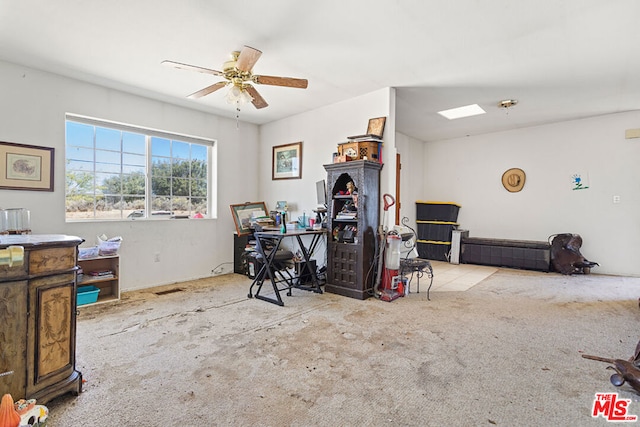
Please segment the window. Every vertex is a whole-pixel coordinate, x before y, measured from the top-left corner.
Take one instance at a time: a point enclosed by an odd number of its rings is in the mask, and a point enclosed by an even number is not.
[[[209,183],[212,172],[211,165],[213,141],[91,119],[78,116],[66,115],[66,220],[107,220],[131,218],[167,218],[205,216],[210,212],[211,193]]]

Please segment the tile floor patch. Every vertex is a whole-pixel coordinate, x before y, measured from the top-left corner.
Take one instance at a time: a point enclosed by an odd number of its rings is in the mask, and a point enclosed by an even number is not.
[[[443,292],[454,292],[465,291],[479,283],[499,270],[496,267],[484,266],[464,264],[453,264],[437,261],[431,261],[434,274],[433,284],[430,291]]]

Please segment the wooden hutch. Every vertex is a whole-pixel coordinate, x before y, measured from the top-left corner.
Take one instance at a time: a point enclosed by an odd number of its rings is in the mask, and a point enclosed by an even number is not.
[[[373,266],[375,253],[376,230],[379,224],[380,196],[379,192],[382,163],[366,160],[357,160],[348,162],[323,165],[327,173],[328,210],[327,214],[328,244],[327,280],[325,291],[359,299],[365,299],[372,295],[376,272]],[[356,186],[355,194],[349,194],[347,183],[351,182]]]

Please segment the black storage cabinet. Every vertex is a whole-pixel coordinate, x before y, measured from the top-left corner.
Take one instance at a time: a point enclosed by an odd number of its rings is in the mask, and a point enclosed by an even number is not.
[[[324,291],[358,299],[365,299],[373,295],[375,272],[373,266],[374,261],[376,232],[379,222],[380,197],[379,192],[381,163],[366,160],[359,160],[325,165],[323,166],[327,172],[328,210],[327,214],[328,244],[327,282]],[[338,214],[346,204],[355,202],[353,196],[339,193],[347,190],[346,184],[351,181],[357,186],[357,217],[353,219],[337,218]],[[356,232],[350,231],[350,239],[344,239],[344,230],[352,230],[356,228]]]

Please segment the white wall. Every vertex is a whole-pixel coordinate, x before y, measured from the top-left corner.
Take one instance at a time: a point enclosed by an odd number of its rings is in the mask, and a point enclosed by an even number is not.
[[[408,217],[408,224],[415,229],[416,221],[416,206],[415,201],[422,200],[424,193],[424,155],[427,145],[423,142],[400,133],[396,133],[396,140],[397,152],[401,155],[400,192],[400,221],[404,217]]]
[[[33,233],[78,235],[86,240],[85,247],[95,244],[96,235],[104,233],[109,237],[119,235],[124,239],[120,253],[121,290],[130,290],[208,276],[217,264],[233,261],[233,223],[228,205],[258,199],[257,176],[258,164],[256,154],[258,143],[258,127],[244,122],[236,129],[236,121],[79,81],[5,62],[0,62],[0,141],[51,147],[55,147],[55,192],[0,190],[0,207],[23,207],[31,210]],[[65,116],[67,112],[157,129],[215,139],[218,171],[216,187],[218,196],[216,210],[219,219],[152,221],[123,221],[92,223],[65,223],[64,215],[65,143]],[[154,253],[160,253],[160,262],[153,262]],[[224,265],[226,272],[232,272],[232,264]]]
[[[332,153],[337,152],[337,144],[348,141],[346,137],[366,133],[369,118],[389,116],[389,89],[384,89],[372,93],[264,125],[260,127],[259,168],[259,195],[266,203],[268,209],[273,209],[277,200],[290,200],[290,209],[295,217],[316,207],[315,181],[326,179],[326,172],[322,165],[332,163]],[[302,141],[303,149],[302,179],[272,180],[272,172],[271,163],[273,146],[297,142]],[[387,162],[393,160],[393,156],[388,158],[386,150],[394,145],[394,134],[387,125],[385,129],[383,159],[385,163],[383,170],[387,169]]]
[[[316,198],[315,183],[328,175],[322,165],[332,163],[332,153],[337,152],[337,144],[347,141],[348,136],[364,134],[367,129],[369,119],[377,117],[387,117],[384,136],[383,160],[385,164],[381,176],[381,192],[388,191],[389,185],[388,170],[394,170],[394,166],[389,167],[390,162],[395,162],[395,137],[394,126],[389,124],[392,105],[390,100],[392,89],[387,88],[352,99],[264,125],[260,127],[259,166],[259,198],[265,201],[268,209],[273,209],[278,200],[288,200],[292,218],[296,219],[304,213],[309,214],[317,207]],[[272,180],[272,147],[279,145],[292,143],[302,141],[303,162],[301,179]],[[393,183],[396,175],[392,172]]]
[[[640,139],[625,140],[625,129],[640,127],[640,112],[637,111],[453,140],[427,143],[422,154],[422,165],[412,165],[413,173],[418,167],[423,169],[423,194],[416,198],[424,200],[453,201],[462,205],[458,219],[461,228],[468,229],[472,237],[487,237],[546,241],[551,234],[568,232],[580,234],[583,239],[582,254],[588,259],[600,263],[593,273],[640,276],[640,220],[640,169],[637,165],[640,158]],[[502,173],[512,167],[522,168],[526,174],[526,184],[520,193],[508,193],[501,184]],[[576,173],[588,176],[589,189],[573,191],[572,176]],[[613,195],[620,195],[621,203],[613,204]]]

